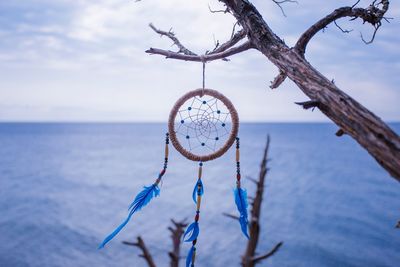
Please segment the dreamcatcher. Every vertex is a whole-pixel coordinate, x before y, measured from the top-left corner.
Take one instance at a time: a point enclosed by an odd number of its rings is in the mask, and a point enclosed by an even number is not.
[[[240,144],[238,134],[239,121],[237,111],[229,99],[217,91],[204,88],[204,62],[203,64],[203,88],[191,91],[182,96],[175,104],[170,113],[168,123],[168,131],[165,138],[165,155],[163,168],[152,185],[146,186],[135,198],[129,207],[129,213],[127,218],[100,244],[99,248],[104,247],[128,222],[131,219],[132,215],[150,202],[152,198],[157,197],[160,193],[159,185],[163,176],[167,169],[170,141],[178,152],[188,159],[199,163],[197,180],[193,190],[192,197],[196,207],[194,221],[187,228],[183,236],[183,240],[192,244],[186,258],[186,266],[194,266],[196,254],[196,244],[200,229],[199,224],[201,200],[204,193],[204,189],[202,178],[203,163],[217,158],[221,156],[236,142],[236,187],[234,191],[234,198],[239,214],[239,220],[242,232],[248,239],[247,191],[241,188],[240,159]]]

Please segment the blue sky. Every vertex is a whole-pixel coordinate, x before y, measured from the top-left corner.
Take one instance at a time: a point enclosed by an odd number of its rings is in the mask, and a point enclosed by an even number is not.
[[[222,42],[229,38],[234,20],[229,14],[211,14],[208,10],[208,5],[217,8],[221,5],[216,1],[160,0],[146,0],[136,3],[130,0],[10,0],[0,2],[0,121],[166,121],[170,110],[176,99],[186,92],[201,86],[201,64],[164,59],[160,56],[151,56],[143,52],[150,47],[172,49],[170,40],[158,36],[147,26],[150,22],[166,30],[172,28],[184,44],[199,54],[213,47],[214,38]],[[400,115],[400,21],[400,3],[392,0],[388,17],[394,17],[390,24],[384,22],[373,44],[365,45],[360,38],[360,31],[367,37],[372,34],[372,28],[358,21],[350,23],[344,18],[338,22],[343,27],[354,30],[348,34],[343,34],[334,26],[330,26],[311,41],[306,54],[307,58],[318,70],[336,83],[342,89],[386,121],[399,121]],[[305,111],[292,103],[309,99],[289,80],[276,90],[270,90],[268,86],[278,70],[258,51],[249,51],[232,57],[230,62],[212,62],[208,64],[206,86],[220,91],[230,98],[236,106],[243,121],[327,121],[319,111]],[[280,9],[268,0],[253,1],[271,28],[289,44],[293,45],[304,30],[323,16],[340,6],[351,5],[356,1],[333,1],[299,0],[298,4],[285,4],[286,17],[282,16]],[[371,1],[361,1],[359,5],[365,7]]]

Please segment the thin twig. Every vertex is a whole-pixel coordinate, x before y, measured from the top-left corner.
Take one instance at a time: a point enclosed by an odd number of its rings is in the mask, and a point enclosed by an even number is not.
[[[272,0],[280,9],[284,17],[286,17],[286,15],[282,6],[282,4],[287,3],[294,3],[298,4],[298,2],[294,0]]]
[[[341,30],[342,33],[349,33],[353,31],[353,29],[349,30],[344,29],[340,27],[336,21],[335,19],[334,23],[337,28]]]
[[[268,258],[274,255],[279,249],[283,244],[283,242],[279,242],[279,243],[275,245],[273,249],[267,253],[264,254],[259,256],[255,257],[252,259],[255,265],[256,264],[260,262],[260,261]]]
[[[228,8],[224,9],[216,10],[212,10],[209,4],[208,5],[209,11],[212,13],[225,13],[223,14],[229,13],[229,9]]]
[[[235,220],[239,220],[239,217],[238,216],[227,213],[226,214],[225,212],[221,214],[227,217]]]
[[[161,30],[156,28],[151,22],[148,26],[152,29],[157,33],[161,35],[161,36],[165,36],[172,40],[173,42],[178,48],[179,49],[177,53],[181,53],[187,55],[198,55],[188,49],[184,46],[182,44],[172,31],[173,30],[165,31]]]

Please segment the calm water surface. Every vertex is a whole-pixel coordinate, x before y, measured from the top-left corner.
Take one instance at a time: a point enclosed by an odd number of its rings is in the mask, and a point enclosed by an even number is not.
[[[168,228],[170,219],[193,218],[194,210],[191,194],[196,178],[197,164],[186,160],[172,148],[169,167],[161,189],[161,196],[134,217],[128,226],[103,250],[97,250],[98,243],[126,217],[128,205],[142,186],[151,184],[163,163],[164,124],[6,124],[2,123],[0,129],[0,266],[146,266],[142,259],[137,257],[138,249],[120,244],[124,240],[133,241],[139,234],[143,237],[159,266],[168,266],[167,252],[171,247]],[[285,243],[278,253],[260,266],[293,266],[297,267],[328,266],[400,266],[400,230],[393,227],[400,218],[400,184],[393,179],[354,141],[346,136],[339,138],[334,135],[337,128],[331,124],[241,124],[242,175],[256,177],[267,133],[271,135],[270,168],[262,211],[262,225],[259,252],[264,253],[281,240]],[[238,266],[246,241],[243,237],[238,223],[221,215],[222,212],[235,212],[232,190],[235,185],[234,149],[232,149],[223,157],[204,165],[204,181],[205,193],[202,204],[201,232],[198,245],[198,266]],[[244,178],[243,183],[251,196],[254,189],[252,183]],[[183,254],[189,249],[189,244],[183,244]],[[400,124],[393,124],[393,128],[399,133]]]

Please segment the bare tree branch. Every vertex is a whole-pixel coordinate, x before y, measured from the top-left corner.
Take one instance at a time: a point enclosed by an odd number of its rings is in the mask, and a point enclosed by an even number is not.
[[[238,216],[224,212],[221,214],[227,217],[235,220],[239,220],[239,216]]]
[[[253,267],[262,260],[267,258],[273,255],[280,247],[283,243],[281,242],[276,245],[271,251],[261,256],[256,256],[256,251],[258,243],[260,231],[260,221],[261,207],[263,199],[264,190],[265,184],[265,178],[268,171],[267,165],[268,159],[268,154],[270,142],[270,138],[268,134],[267,138],[267,142],[264,151],[260,167],[260,171],[257,183],[256,193],[254,199],[252,203],[251,216],[249,228],[250,237],[247,243],[245,253],[242,257],[242,263],[241,263],[243,267]]]
[[[155,48],[151,48],[145,51],[147,53],[152,54],[156,54],[165,56],[167,58],[182,60],[186,61],[207,62],[213,61],[216,60],[224,59],[228,57],[245,51],[255,47],[248,41],[241,45],[229,49],[219,53],[210,54],[202,56],[192,55],[181,54],[176,52]]]
[[[310,100],[312,101],[296,102],[295,103],[295,104],[300,105],[304,108],[302,109],[307,109],[305,110],[312,108],[312,111],[317,107],[319,106],[319,102],[317,101],[316,101]]]
[[[168,227],[168,228],[171,233],[171,237],[173,245],[173,250],[170,252],[168,254],[170,258],[170,266],[173,267],[179,267],[180,251],[181,239],[184,232],[184,228],[188,225],[186,221],[186,220],[181,221],[177,222],[172,219],[171,220],[171,221],[174,227]]]
[[[268,258],[274,255],[279,249],[283,244],[283,242],[280,242],[274,246],[272,250],[262,255],[255,257],[252,259],[255,265],[256,264],[260,262],[260,261]]]
[[[285,80],[287,76],[286,75],[283,71],[280,71],[279,73],[274,79],[271,83],[270,87],[271,89],[275,89],[279,87]]]
[[[145,259],[149,267],[156,267],[152,256],[148,249],[143,240],[139,235],[137,238],[137,242],[133,242],[123,241],[122,243],[126,245],[135,246],[141,249],[142,253],[143,254],[139,255],[141,257]]]
[[[378,2],[374,1],[368,8],[356,8],[355,6],[358,2],[351,7],[342,7],[335,10],[331,13],[317,22],[301,35],[294,48],[302,55],[304,55],[307,45],[313,36],[318,32],[323,29],[328,25],[333,22],[341,29],[336,23],[337,19],[345,17],[351,17],[353,21],[358,18],[362,19],[364,23],[368,22],[375,28],[374,33],[370,41],[365,41],[362,36],[362,40],[366,43],[371,43],[374,39],[377,31],[381,25],[382,20],[389,7],[389,0],[382,0]]]
[[[240,41],[246,37],[246,33],[243,29],[239,31],[232,35],[231,39],[215,48],[212,52],[208,53],[208,55],[217,54],[223,52],[232,47]]]

